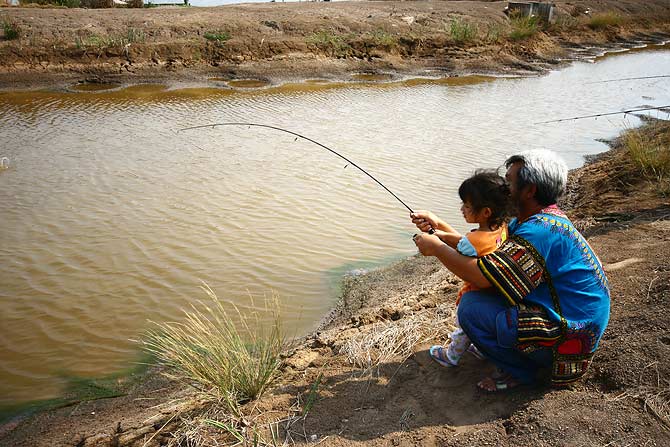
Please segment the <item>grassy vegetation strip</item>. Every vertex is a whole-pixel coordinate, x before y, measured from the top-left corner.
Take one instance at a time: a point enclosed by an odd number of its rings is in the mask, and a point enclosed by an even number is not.
[[[630,129],[622,136],[622,141],[630,158],[645,178],[658,182],[660,187],[658,191],[670,193],[670,122],[659,120],[642,129]]]
[[[210,299],[210,303],[200,303],[200,308],[194,307],[185,313],[183,322],[157,324],[144,341],[145,348],[163,364],[169,368],[167,374],[195,385],[214,400],[225,402],[230,411],[236,411],[238,404],[259,398],[277,377],[281,361],[280,355],[283,350],[285,341],[281,328],[277,301],[266,304],[265,312],[273,317],[270,329],[263,329],[263,322],[258,313],[244,315],[234,306],[235,319],[228,313],[223,304],[209,287],[203,286],[204,290]]]

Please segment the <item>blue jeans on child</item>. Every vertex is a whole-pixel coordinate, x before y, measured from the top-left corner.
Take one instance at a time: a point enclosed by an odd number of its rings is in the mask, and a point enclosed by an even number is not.
[[[492,292],[478,291],[471,291],[463,295],[457,311],[458,319],[461,327],[471,341],[487,359],[491,360],[497,367],[510,374],[522,383],[531,383],[535,381],[539,369],[551,367],[553,357],[551,348],[543,348],[528,354],[524,353],[516,348],[517,340],[517,322],[518,308],[507,305],[505,298]]]

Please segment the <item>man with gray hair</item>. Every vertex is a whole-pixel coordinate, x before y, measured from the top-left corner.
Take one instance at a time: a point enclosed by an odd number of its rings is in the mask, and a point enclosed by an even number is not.
[[[480,289],[464,294],[458,308],[458,319],[463,330],[477,349],[496,366],[496,371],[476,384],[484,391],[496,392],[535,382],[542,371],[549,370],[552,383],[558,386],[570,384],[585,374],[609,319],[610,299],[607,279],[600,262],[587,242],[556,204],[567,183],[567,165],[555,154],[548,151],[528,151],[509,157],[505,163],[512,202],[516,206],[515,217],[508,225],[508,238],[496,251],[478,259],[463,256],[427,232],[447,225],[432,213],[423,211],[411,214],[412,222],[423,232],[414,239],[419,251],[426,256],[435,256],[451,271],[465,281],[472,283]]]

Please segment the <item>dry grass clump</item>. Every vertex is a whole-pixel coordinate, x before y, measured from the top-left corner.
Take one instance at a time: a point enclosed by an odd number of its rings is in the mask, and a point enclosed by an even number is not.
[[[510,22],[511,30],[509,36],[510,39],[514,41],[524,40],[536,34],[540,29],[540,19],[536,16],[528,16],[521,14],[512,14],[510,17]]]
[[[642,405],[644,410],[648,412],[653,416],[667,428],[670,429],[670,384],[666,378],[664,378],[658,368],[659,362],[653,362],[644,368],[640,375],[639,384],[635,389],[623,393],[615,397],[613,400],[619,400],[631,398],[639,401]]]
[[[189,446],[210,445],[221,445],[222,438],[235,444],[276,445],[275,432],[271,430],[273,441],[262,441],[260,424],[255,423],[248,416],[253,410],[247,410],[244,404],[259,398],[278,377],[285,341],[279,318],[279,305],[276,297],[265,305],[265,309],[261,312],[271,317],[272,322],[269,328],[265,328],[260,314],[256,311],[250,315],[242,314],[237,307],[231,304],[234,309],[234,317],[229,314],[223,303],[209,287],[204,284],[203,288],[209,299],[208,303],[199,302],[186,312],[184,322],[156,323],[156,329],[149,331],[143,342],[145,349],[156,357],[159,362],[167,367],[164,374],[196,388],[196,394],[188,399],[198,401],[200,410],[178,414],[177,428],[172,430],[169,445]]]
[[[664,121],[659,121],[649,125],[642,130],[634,129],[630,129],[624,134],[622,142],[629,156],[636,167],[640,170],[644,177],[661,182],[666,182],[670,177],[670,122]]]
[[[448,335],[454,328],[452,324],[454,309],[443,305],[435,308],[394,321],[384,321],[373,324],[359,335],[347,341],[341,350],[347,357],[349,362],[367,373],[383,364],[393,361],[403,362],[413,353],[413,349],[419,344],[434,340],[446,339]]]
[[[478,35],[478,29],[476,25],[460,19],[456,18],[451,20],[448,27],[448,31],[451,38],[455,43],[465,43],[473,41],[477,39]]]
[[[594,14],[586,25],[592,29],[597,30],[605,29],[609,27],[621,25],[623,22],[623,17],[616,13],[612,12],[603,12],[605,13]]]
[[[269,329],[264,330],[259,313],[244,315],[234,306],[236,319],[231,317],[213,291],[205,285],[203,289],[210,299],[210,303],[200,303],[202,310],[193,306],[190,311],[185,311],[185,318],[183,322],[156,324],[157,328],[149,332],[143,343],[146,349],[157,358],[159,362],[168,367],[166,374],[196,387],[215,402],[224,403],[228,410],[235,413],[240,403],[256,399],[270,386],[277,377],[281,362],[280,355],[283,350],[285,342],[279,319],[279,306],[276,299],[266,306],[265,312],[272,316],[273,322]]]

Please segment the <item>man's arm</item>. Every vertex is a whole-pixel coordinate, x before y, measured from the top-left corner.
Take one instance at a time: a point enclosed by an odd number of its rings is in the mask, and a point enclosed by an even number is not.
[[[425,256],[434,256],[442,262],[450,271],[463,280],[472,284],[481,289],[492,287],[491,284],[478,267],[477,262],[477,258],[465,256],[460,254],[456,250],[445,244],[436,236],[423,233],[415,236],[414,240],[420,252]]]

